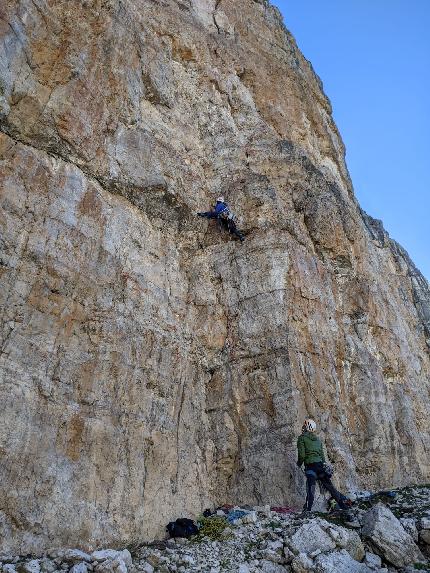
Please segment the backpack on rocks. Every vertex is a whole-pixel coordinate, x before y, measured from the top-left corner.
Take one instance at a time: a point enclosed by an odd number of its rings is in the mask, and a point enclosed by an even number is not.
[[[193,520],[185,518],[177,518],[176,521],[168,523],[166,530],[169,534],[171,538],[180,537],[187,538],[198,533],[198,528],[196,524]]]

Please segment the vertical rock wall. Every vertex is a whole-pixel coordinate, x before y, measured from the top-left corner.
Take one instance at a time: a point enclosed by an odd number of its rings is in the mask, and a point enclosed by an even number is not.
[[[160,534],[166,521],[220,502],[294,502],[303,492],[302,476],[295,469],[295,439],[304,415],[316,417],[342,486],[374,487],[429,479],[430,287],[401,247],[390,240],[380,224],[362,212],[356,202],[344,160],[344,149],[319,80],[283,26],[279,13],[264,0],[104,0],[87,1],[7,0],[0,8],[0,277],[1,323],[0,530],[2,551],[38,552],[50,547],[124,543]],[[247,237],[243,245],[220,232],[216,225],[194,217],[223,192],[239,215]]]

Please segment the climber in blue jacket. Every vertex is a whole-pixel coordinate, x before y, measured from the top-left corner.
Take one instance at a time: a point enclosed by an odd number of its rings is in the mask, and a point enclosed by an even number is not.
[[[228,205],[225,201],[224,196],[217,197],[216,203],[214,207],[211,211],[205,212],[198,212],[197,215],[203,217],[210,219],[217,219],[219,223],[225,227],[230,233],[238,237],[242,243],[244,240],[244,236],[237,228],[235,219],[236,219],[235,215],[231,212]]]

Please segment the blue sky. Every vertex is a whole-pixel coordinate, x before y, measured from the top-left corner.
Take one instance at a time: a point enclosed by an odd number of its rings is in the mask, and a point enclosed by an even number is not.
[[[347,162],[359,202],[369,215],[382,220],[390,235],[407,249],[412,259],[425,276],[430,279],[430,53],[430,0],[271,0],[284,14],[285,24],[295,38],[299,47],[323,81],[325,92],[332,102],[334,118],[347,148]]]

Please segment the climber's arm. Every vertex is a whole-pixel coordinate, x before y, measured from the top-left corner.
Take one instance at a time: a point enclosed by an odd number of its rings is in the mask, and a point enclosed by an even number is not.
[[[201,217],[209,218],[216,218],[217,216],[217,215],[214,211],[210,211],[208,212],[198,212],[197,215]]]

